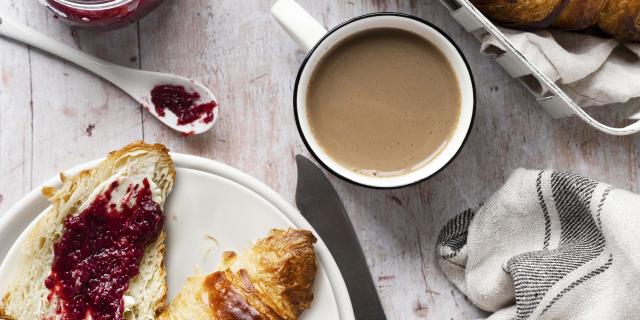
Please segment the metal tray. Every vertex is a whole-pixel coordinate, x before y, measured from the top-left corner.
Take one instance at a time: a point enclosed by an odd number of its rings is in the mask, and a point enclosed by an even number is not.
[[[467,0],[440,0],[450,12],[452,16],[461,26],[480,40],[487,34],[493,35],[506,51],[494,59],[514,78],[521,82],[534,77],[547,89],[546,94],[542,96],[530,90],[538,103],[554,118],[560,118],[575,115],[596,129],[611,135],[629,135],[640,131],[640,120],[621,128],[607,126],[589,115],[558,86],[538,69],[535,65],[519,52],[498,28]]]

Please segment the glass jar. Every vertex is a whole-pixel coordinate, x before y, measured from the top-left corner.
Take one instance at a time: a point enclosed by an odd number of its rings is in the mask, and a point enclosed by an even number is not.
[[[123,27],[138,20],[156,8],[163,0],[39,0],[54,12],[56,18],[62,20],[71,25],[89,29],[104,30],[108,30]]]

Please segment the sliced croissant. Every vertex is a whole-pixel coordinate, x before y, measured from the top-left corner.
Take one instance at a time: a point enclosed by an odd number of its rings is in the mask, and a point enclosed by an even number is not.
[[[45,282],[52,274],[52,266],[54,259],[54,247],[68,230],[65,222],[80,215],[109,189],[108,204],[120,205],[137,201],[141,194],[130,190],[144,188],[146,199],[153,199],[154,212],[161,208],[174,183],[175,175],[175,168],[166,148],[162,144],[151,145],[138,141],[112,153],[94,169],[82,171],[77,175],[69,177],[62,175],[62,185],[59,189],[53,188],[44,188],[43,193],[53,205],[35,226],[20,249],[22,262],[17,275],[8,286],[10,290],[0,302],[0,319],[21,320],[50,319],[68,319],[64,305],[65,301],[56,293],[45,286]],[[107,315],[109,319],[146,320],[154,319],[164,307],[167,289],[164,266],[165,238],[164,230],[155,239],[149,238],[138,267],[138,274],[129,280],[127,289],[123,294],[121,309],[116,313]],[[106,285],[111,277],[107,275],[96,278],[88,278],[92,281],[104,281],[100,286]],[[89,261],[107,250],[99,252],[89,252],[85,262]],[[78,277],[76,281],[81,284],[87,284],[87,279]],[[76,235],[90,237],[91,233],[80,233]],[[152,206],[152,202],[145,202],[146,205]],[[153,221],[162,221],[161,217]],[[87,310],[90,316],[92,311]]]

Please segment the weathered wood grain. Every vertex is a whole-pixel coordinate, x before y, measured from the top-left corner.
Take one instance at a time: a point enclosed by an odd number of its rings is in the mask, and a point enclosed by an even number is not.
[[[80,163],[89,159],[104,156],[106,150],[117,148],[132,140],[142,138],[141,114],[138,106],[125,94],[100,78],[72,64],[36,50],[31,50],[31,79],[33,90],[33,158],[35,162],[33,170],[33,183],[37,184],[58,171],[66,169],[73,163]],[[138,67],[137,57],[138,53],[137,30],[135,25],[125,29],[109,33],[96,33],[76,30],[63,25],[40,5],[32,7],[28,24],[33,28],[64,42],[68,45],[110,61],[133,67]],[[33,1],[26,1],[25,6]]]
[[[169,130],[138,108],[135,102],[102,80],[75,67],[12,42],[0,41],[0,195],[0,214],[37,183],[61,170],[97,157],[134,139],[144,137],[147,141],[164,143],[174,151],[198,155],[225,162],[256,177],[293,202],[296,176],[294,153],[308,154],[298,137],[293,119],[292,93],[296,72],[304,54],[269,15],[270,0],[170,0],[138,24],[116,32],[96,33],[72,30],[53,19],[35,1],[0,2],[0,11],[8,10],[33,27],[71,45],[109,60],[133,67],[180,74],[202,81],[214,91],[221,103],[220,121],[212,131],[200,136],[185,138]],[[399,11],[414,14],[432,22],[450,34],[468,58],[477,81],[478,107],[474,129],[464,149],[453,163],[437,176],[419,185],[399,190],[378,191],[361,188],[330,177],[341,196],[356,228],[389,319],[469,319],[484,315],[452,287],[437,268],[434,248],[440,227],[458,211],[477,206],[494,192],[516,167],[551,168],[578,172],[629,189],[639,191],[640,137],[612,137],[596,132],[575,119],[553,120],[542,110],[525,90],[490,59],[478,54],[478,42],[453,21],[437,0],[329,0],[323,1],[299,0],[327,28],[360,14],[379,11]]]
[[[27,192],[31,189],[32,159],[32,145],[31,118],[32,120],[30,53],[28,48],[17,45],[13,42],[5,41],[0,41],[0,193],[0,213],[4,212]],[[28,15],[27,8],[21,5],[22,0],[0,1],[0,12],[9,14],[17,21],[26,22]]]

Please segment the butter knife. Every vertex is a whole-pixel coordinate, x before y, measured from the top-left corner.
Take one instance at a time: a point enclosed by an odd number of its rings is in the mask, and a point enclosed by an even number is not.
[[[356,319],[371,320],[386,319],[383,308],[381,304],[364,255],[351,222],[337,193],[329,181],[319,168],[308,159],[300,155],[296,155],[296,161],[298,172],[296,195],[296,204],[301,213],[314,228],[327,246],[338,266],[344,279],[350,296]]]

